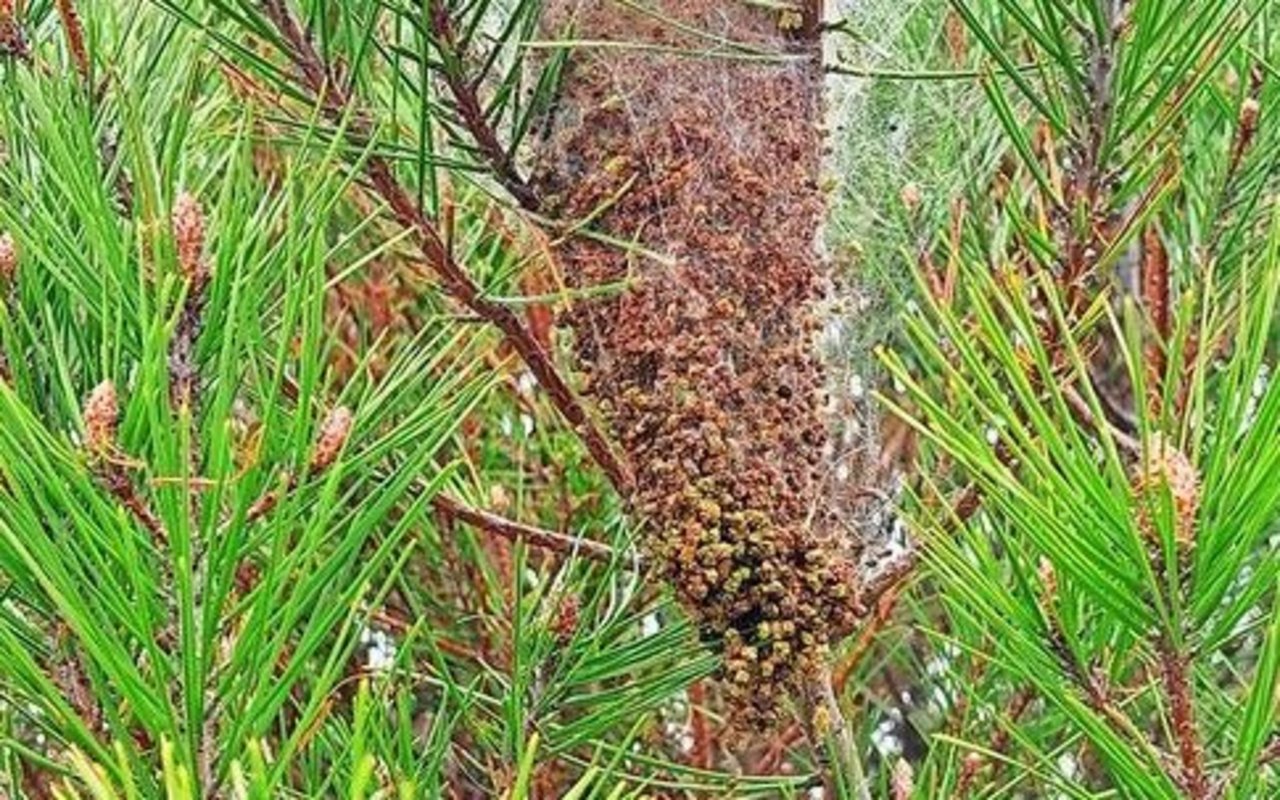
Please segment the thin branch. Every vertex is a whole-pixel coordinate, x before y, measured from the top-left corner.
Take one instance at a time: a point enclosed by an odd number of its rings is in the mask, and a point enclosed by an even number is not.
[[[1242,104],[1238,113],[1236,131],[1226,173],[1223,179],[1218,201],[1219,208],[1225,208],[1240,176],[1240,168],[1246,155],[1251,149],[1256,139],[1259,115],[1261,111],[1261,96],[1265,75],[1261,63],[1255,63],[1250,72],[1250,89]],[[1215,224],[1207,252],[1216,252],[1224,235],[1230,227],[1231,214],[1221,214]]]
[[[492,299],[457,262],[437,227],[394,175],[392,168],[385,158],[373,153],[365,162],[365,174],[374,191],[388,204],[400,224],[416,232],[419,251],[447,294],[499,329],[550,397],[553,403],[618,490],[627,495],[633,482],[629,467],[616,456],[608,439],[592,421],[582,403],[558,371],[550,355],[512,309]],[[265,13],[281,35],[287,54],[293,62],[306,88],[320,105],[323,112],[334,124],[343,125],[349,112],[355,110],[353,98],[333,79],[310,39],[302,31],[283,0],[261,0]],[[369,124],[356,115],[353,125],[361,135],[369,136]]]
[[[465,53],[460,49],[450,12],[444,0],[432,0],[430,10],[431,28],[442,57],[445,82],[454,100],[455,107],[463,122],[498,181],[525,210],[537,212],[542,207],[541,199],[519,172],[508,149],[502,146],[494,129],[489,123],[478,96],[476,83],[465,75]]]
[[[1254,142],[1258,128],[1258,121],[1261,108],[1261,93],[1265,75],[1257,64],[1250,70],[1250,89],[1244,100],[1238,113],[1237,128],[1224,184],[1229,187],[1238,171],[1241,163]]]
[[[157,547],[163,546],[168,539],[168,532],[159,518],[136,490],[125,466],[113,459],[107,458],[99,461],[93,471],[101,485],[122,504],[150,534]]]
[[[1096,430],[1101,434],[1109,435],[1121,450],[1131,457],[1141,458],[1143,448],[1136,438],[1115,428],[1105,421],[1099,422],[1088,404],[1073,387],[1066,386],[1061,389],[1064,399],[1080,423]]]
[[[1104,226],[1112,200],[1105,174],[1105,161],[1110,145],[1108,137],[1114,113],[1115,92],[1114,75],[1116,62],[1115,47],[1120,10],[1109,1],[1101,4],[1104,18],[1099,31],[1083,29],[1087,66],[1083,86],[1087,107],[1082,130],[1073,130],[1072,167],[1065,171],[1065,208],[1079,208],[1083,226],[1074,224],[1069,213],[1056,214],[1059,244],[1063,254],[1059,283],[1065,290],[1073,314],[1083,306],[1086,282],[1096,277],[1094,272],[1100,257],[1108,249],[1099,229]]]
[[[1147,736],[1114,701],[1105,673],[1095,665],[1085,665],[1080,662],[1071,648],[1056,615],[1049,615],[1049,645],[1066,675],[1073,683],[1088,706],[1121,733],[1125,735],[1146,754],[1151,763],[1166,771],[1171,767],[1168,755],[1156,747]]]
[[[619,557],[616,551],[606,544],[517,522],[489,512],[469,507],[445,495],[437,495],[433,500],[433,507],[444,516],[464,522],[485,533],[495,535],[513,542],[523,540],[534,546],[566,555],[580,555],[586,558],[606,563],[613,563]],[[639,565],[640,559],[636,556],[634,561]]]
[[[891,619],[900,596],[901,582],[892,586],[881,595],[875,605],[874,611],[863,626],[859,630],[857,638],[851,648],[839,661],[833,674],[833,686],[837,694],[842,693],[853,673],[870,649],[875,640]]]
[[[536,547],[567,555],[576,554],[586,558],[604,563],[612,563],[620,557],[613,548],[601,542],[565,534],[514,521],[493,513],[473,508],[445,495],[437,495],[432,501],[433,508],[449,520],[462,521],[487,534],[494,535],[512,542],[522,540]],[[297,489],[300,482],[295,474],[289,473],[277,487],[266,491],[252,504],[246,515],[246,523],[254,522],[265,517],[275,509],[283,498]],[[308,471],[314,476],[326,470],[329,464],[321,462],[326,439],[323,433]],[[632,554],[631,559],[638,569],[644,563],[638,554]]]
[[[885,595],[896,590],[912,572],[919,561],[919,551],[913,547],[893,555],[873,571],[867,572],[864,583],[859,589],[856,603],[860,616],[867,616]]]
[[[56,0],[57,11],[59,15],[67,42],[68,49],[75,67],[86,89],[92,91],[90,63],[83,26],[73,0]]]
[[[1192,688],[1187,659],[1167,638],[1162,638],[1157,647],[1164,688],[1170,704],[1172,731],[1176,744],[1181,767],[1180,784],[1191,800],[1206,800],[1210,795],[1210,784],[1205,771],[1204,755],[1196,723]]]
[[[822,761],[824,753],[834,764],[834,770],[824,766],[820,771],[827,778],[829,796],[845,796],[844,789],[856,800],[872,800],[869,783],[853,733],[839,706],[832,684],[832,675],[825,665],[812,676],[808,696],[804,698],[807,708],[803,710],[802,721],[814,752]]]
[[[693,743],[689,756],[689,763],[696,769],[711,769],[714,762],[715,743],[711,734],[705,709],[706,701],[706,683],[700,680],[693,683],[688,689],[690,716],[689,725]]]

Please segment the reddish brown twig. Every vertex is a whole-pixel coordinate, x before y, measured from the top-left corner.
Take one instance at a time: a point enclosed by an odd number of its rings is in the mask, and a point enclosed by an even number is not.
[[[510,541],[523,540],[534,546],[564,554],[576,553],[586,558],[607,563],[615,561],[615,551],[606,544],[516,522],[492,513],[472,508],[444,495],[438,495],[432,501],[434,509],[449,519],[465,522],[483,532]],[[321,474],[330,468],[347,441],[353,424],[352,412],[343,406],[331,412],[322,425],[307,468],[307,474],[313,476]],[[299,480],[296,474],[288,474],[276,488],[268,490],[253,503],[246,515],[246,522],[254,522],[270,514],[284,497],[298,488]],[[637,555],[634,559],[637,565],[641,562]]]
[[[859,587],[857,602],[861,615],[865,616],[869,614],[873,606],[877,606],[886,594],[897,589],[913,571],[919,560],[919,552],[913,548],[894,555],[867,576],[864,584]]]
[[[1170,758],[1152,743],[1146,734],[1115,702],[1106,672],[1096,664],[1084,664],[1076,657],[1061,626],[1061,621],[1056,614],[1049,613],[1048,617],[1049,627],[1048,645],[1058,661],[1063,673],[1072,681],[1084,702],[1096,713],[1106,720],[1115,730],[1125,736],[1146,754],[1150,764],[1164,771],[1170,770]]]
[[[90,63],[83,26],[73,0],[56,0],[57,11],[61,20],[69,52],[75,67],[86,89],[91,90],[91,80]]]
[[[157,547],[167,541],[168,535],[166,528],[144,499],[138,494],[123,465],[113,460],[102,460],[95,471],[100,482],[142,525],[152,536]]]
[[[690,715],[690,728],[693,744],[689,757],[690,765],[698,769],[711,769],[714,757],[714,746],[705,711],[706,697],[706,684],[702,681],[697,681],[690,686],[688,694]]]
[[[1063,398],[1074,415],[1080,423],[1101,433],[1109,435],[1120,450],[1133,458],[1141,458],[1142,447],[1137,439],[1117,429],[1104,420],[1099,421],[1086,401],[1073,387],[1065,386],[1061,389]]]
[[[433,508],[447,517],[465,522],[482,531],[514,542],[523,540],[532,545],[566,555],[577,554],[590,559],[607,563],[613,562],[617,557],[615,551],[606,544],[544,529],[513,521],[495,514],[469,507],[445,495],[437,495],[433,501]]]
[[[1195,717],[1193,693],[1186,656],[1182,653],[1167,639],[1162,639],[1157,649],[1164,686],[1170,705],[1172,733],[1176,744],[1180,766],[1180,773],[1178,782],[1191,800],[1204,800],[1210,796],[1210,785],[1205,769],[1204,756]]]
[[[890,586],[877,600],[874,611],[860,630],[854,643],[838,662],[833,675],[833,685],[837,694],[841,694],[855,670],[870,650],[877,637],[891,619],[899,598],[902,583],[898,582]]]
[[[1219,199],[1219,203],[1225,207],[1240,175],[1240,168],[1256,139],[1259,117],[1261,113],[1261,95],[1265,74],[1260,65],[1255,64],[1250,71],[1250,88],[1238,111],[1236,131],[1226,172],[1223,180]],[[1213,253],[1217,251],[1222,238],[1230,228],[1231,215],[1223,214],[1215,223],[1211,240],[1204,252]]]
[[[753,773],[761,775],[768,775],[775,774],[779,769],[786,754],[804,740],[804,729],[797,723],[793,723],[781,732],[770,744],[763,756],[754,765]]]
[[[459,116],[498,181],[525,210],[538,211],[542,204],[537,194],[517,170],[510,152],[502,146],[493,127],[488,121],[478,95],[476,82],[468,78],[465,72],[465,54],[460,47],[448,7],[443,0],[432,0],[430,8],[431,29],[442,58],[444,78]]]
[[[267,490],[251,505],[246,514],[245,521],[247,525],[265,517],[273,511],[278,505],[283,496],[295,490],[298,484],[296,475],[289,473],[275,488]]]
[[[419,250],[446,293],[481,318],[498,328],[550,397],[553,403],[615,486],[624,494],[629,493],[632,480],[629,468],[616,456],[609,441],[590,418],[583,404],[560,374],[551,357],[510,307],[491,299],[454,258],[438,228],[395,176],[389,163],[381,156],[373,154],[364,163],[365,176],[373,189],[391,209],[399,223],[415,232]],[[355,110],[353,98],[335,81],[308,36],[304,34],[283,0],[261,0],[264,11],[281,36],[287,54],[297,70],[306,90],[312,95],[328,118],[339,125],[347,123],[348,112]],[[348,129],[361,136],[370,136],[369,123],[357,113]]]

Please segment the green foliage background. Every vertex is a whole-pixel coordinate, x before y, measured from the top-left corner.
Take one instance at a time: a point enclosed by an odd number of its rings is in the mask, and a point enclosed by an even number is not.
[[[534,0],[450,3],[470,50],[464,59],[431,35],[427,5],[401,0],[303,1],[289,5],[359,102],[337,118],[295,80],[263,2],[80,2],[90,68],[82,75],[55,2],[33,0],[19,9],[31,57],[0,62],[0,229],[14,236],[19,267],[0,307],[0,344],[10,371],[0,402],[0,791],[21,796],[40,772],[70,797],[427,797],[466,785],[483,796],[546,796],[545,781],[569,797],[798,796],[826,780],[855,797],[1270,797],[1278,791],[1275,715],[1280,643],[1275,536],[1280,509],[1280,386],[1269,378],[1278,352],[1280,9],[1264,0],[967,0],[856,4],[831,31],[838,55],[832,250],[879,313],[847,343],[887,414],[908,421],[919,455],[901,466],[902,511],[925,562],[866,654],[855,641],[835,656],[857,661],[841,697],[872,785],[851,787],[803,743],[788,751],[786,772],[764,777],[690,765],[684,742],[693,686],[713,675],[716,661],[633,557],[629,523],[603,477],[493,329],[446,302],[383,202],[360,186],[369,160],[386,158],[487,296],[521,311],[538,218],[519,210],[443,84],[459,75],[484,87],[486,116],[518,164],[560,77],[565,49],[543,40]],[[170,352],[189,285],[178,266],[168,220],[179,191],[195,194],[205,208],[211,280],[196,352],[203,386],[196,409],[169,403]],[[169,534],[158,542],[102,487],[84,443],[83,399],[105,379],[122,399],[118,459]],[[612,562],[501,545],[433,509],[438,494],[611,545]],[[1198,480],[1194,548],[1180,546],[1177,496],[1134,489],[1157,432],[1191,463]],[[340,288],[394,264],[391,329],[334,302]],[[354,427],[336,464],[319,474],[307,470],[326,416],[339,405],[354,410]],[[1195,785],[1166,666],[1174,659],[1189,687],[1206,794]],[[1161,328],[1140,282],[1149,232],[1163,245],[1169,323]],[[253,504],[297,475],[271,514],[255,519]],[[1072,192],[1065,176],[1093,170],[1094,192]],[[1119,419],[1111,406],[1125,392],[1139,399]],[[961,515],[956,500],[972,493],[982,504]],[[557,291],[537,299],[560,307],[575,298]]]

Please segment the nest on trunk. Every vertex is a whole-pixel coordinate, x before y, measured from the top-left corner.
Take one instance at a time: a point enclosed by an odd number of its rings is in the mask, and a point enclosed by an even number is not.
[[[823,156],[821,62],[811,20],[737,3],[708,0],[652,0],[646,5],[550,0],[547,28],[582,40],[626,42],[632,46],[586,47],[573,52],[560,99],[541,145],[536,183],[550,210],[565,219],[593,218],[593,228],[666,254],[664,263],[579,237],[564,246],[559,257],[568,283],[581,288],[628,280],[621,294],[577,301],[566,319],[591,393],[636,473],[632,507],[645,526],[644,545],[708,640],[723,647],[725,686],[737,723],[759,728],[777,720],[780,700],[798,691],[827,656],[830,643],[850,632],[855,622],[858,544],[841,523],[843,498],[831,485],[831,437],[823,410],[827,375],[814,343],[829,276],[818,245],[826,203],[818,182]]]

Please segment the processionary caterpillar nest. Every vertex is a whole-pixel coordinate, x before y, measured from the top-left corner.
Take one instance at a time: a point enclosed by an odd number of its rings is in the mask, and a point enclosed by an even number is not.
[[[549,208],[566,220],[593,217],[594,227],[621,241],[635,241],[670,258],[652,259],[580,237],[565,245],[560,255],[570,284],[583,288],[629,279],[629,288],[620,294],[577,301],[568,318],[591,393],[636,472],[632,506],[645,525],[645,546],[707,638],[723,645],[726,688],[738,721],[757,728],[776,720],[780,700],[801,688],[832,642],[850,631],[855,621],[856,545],[841,528],[838,496],[826,485],[830,453],[823,403],[826,376],[814,344],[828,276],[818,243],[826,203],[818,181],[823,158],[821,58],[812,20],[724,0],[648,0],[644,3],[550,0],[547,28],[583,41],[629,43],[575,49],[540,153],[537,186]]]

